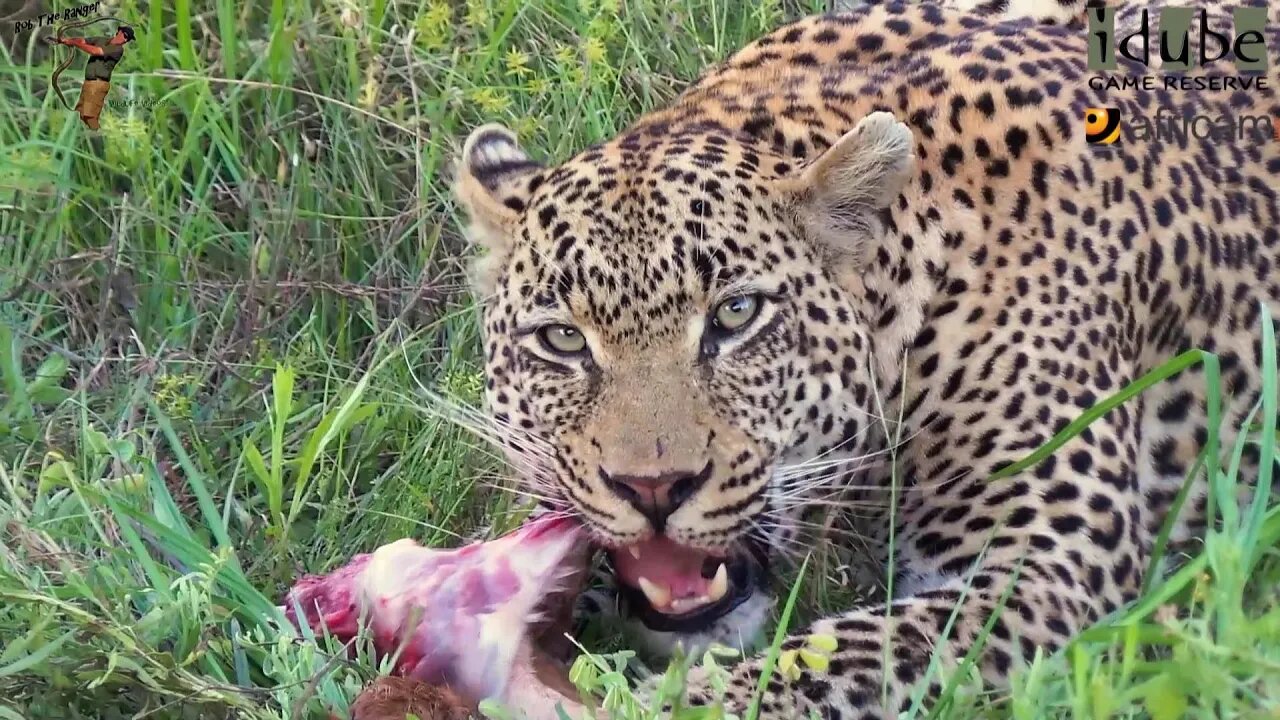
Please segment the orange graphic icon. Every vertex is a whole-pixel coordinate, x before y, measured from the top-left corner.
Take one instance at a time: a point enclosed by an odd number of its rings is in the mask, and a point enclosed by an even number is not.
[[[1086,141],[1090,144],[1110,145],[1120,138],[1120,127],[1121,123],[1120,112],[1118,108],[1086,108],[1084,113]]]

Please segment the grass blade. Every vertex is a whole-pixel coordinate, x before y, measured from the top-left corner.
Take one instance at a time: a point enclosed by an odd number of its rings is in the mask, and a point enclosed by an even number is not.
[[[1272,496],[1277,445],[1277,417],[1280,413],[1280,394],[1277,365],[1278,349],[1275,334],[1275,327],[1269,307],[1263,302],[1260,309],[1262,364],[1262,386],[1261,391],[1262,423],[1259,441],[1259,473],[1255,490],[1245,523],[1242,544],[1246,557],[1245,574],[1251,574],[1262,557],[1271,547],[1266,544],[1259,544],[1259,538],[1262,531],[1267,508]]]
[[[203,475],[194,465],[177,435],[167,415],[158,407],[153,398],[148,398],[148,407],[168,442],[170,448],[177,460],[194,495],[206,525],[212,534],[218,546],[231,549],[233,544],[206,484]]]
[[[762,665],[761,673],[754,696],[745,716],[745,720],[756,720],[759,714],[764,692],[773,676],[781,651],[781,646],[786,640],[788,627],[810,559],[810,555],[806,555],[791,589],[782,613],[773,639]]]
[[[1024,458],[993,473],[990,479],[997,480],[1011,476],[1038,464],[1071,439],[1077,436],[1091,423],[1125,402],[1153,386],[1198,363],[1204,363],[1207,375],[1211,363],[1216,369],[1216,357],[1201,350],[1188,350],[1134,381],[1118,392],[1093,406],[1052,437],[1049,441]],[[1214,413],[1210,411],[1210,427],[1217,427],[1212,421]]]

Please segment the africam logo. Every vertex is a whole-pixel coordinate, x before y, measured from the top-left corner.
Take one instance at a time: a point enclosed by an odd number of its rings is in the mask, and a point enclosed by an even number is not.
[[[1113,107],[1091,107],[1084,110],[1084,127],[1087,144],[1094,147],[1111,145],[1121,140],[1122,126],[1126,126],[1127,136],[1138,141],[1148,140],[1185,143],[1192,139],[1223,142],[1234,141],[1256,144],[1280,140],[1280,115],[1275,117],[1259,114],[1215,115],[1197,114],[1180,114],[1170,108],[1160,107],[1151,118],[1141,113],[1133,115],[1127,123],[1123,123],[1120,109]]]
[[[98,16],[83,21],[65,24],[59,27],[54,36],[47,36],[42,40],[51,45],[64,45],[71,49],[64,61],[56,67],[50,79],[51,87],[66,108],[75,111],[86,126],[94,130],[99,129],[99,118],[111,86],[111,74],[124,55],[126,45],[136,40],[136,33],[132,27],[117,18]],[[89,55],[84,71],[84,76],[78,101],[74,107],[66,100],[59,84],[60,75],[75,61],[77,48]],[[100,22],[115,22],[116,32],[110,36],[82,37],[63,37],[66,31],[85,27]]]

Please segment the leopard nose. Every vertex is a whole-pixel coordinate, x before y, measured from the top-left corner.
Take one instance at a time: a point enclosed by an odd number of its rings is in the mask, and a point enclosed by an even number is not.
[[[712,464],[709,460],[702,470],[697,472],[678,471],[648,476],[621,474],[613,474],[601,467],[599,473],[607,488],[619,497],[634,507],[648,519],[657,533],[662,533],[669,517],[704,485],[712,474]]]

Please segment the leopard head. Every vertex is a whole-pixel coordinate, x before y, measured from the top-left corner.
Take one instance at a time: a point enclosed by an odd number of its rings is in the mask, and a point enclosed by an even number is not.
[[[912,133],[888,114],[875,112],[806,163],[779,155],[751,138],[713,123],[641,125],[554,168],[534,162],[509,131],[491,124],[474,130],[461,152],[456,189],[481,255],[474,268],[474,288],[483,313],[488,402],[495,435],[534,495],[579,517],[609,554],[634,614],[653,630],[678,636],[705,633],[737,609],[763,621],[757,596],[770,559],[795,543],[796,517],[818,484],[797,465],[832,452],[856,457],[868,448],[873,400],[872,336],[860,302],[859,273],[886,221],[884,211],[901,193],[914,167]]]

